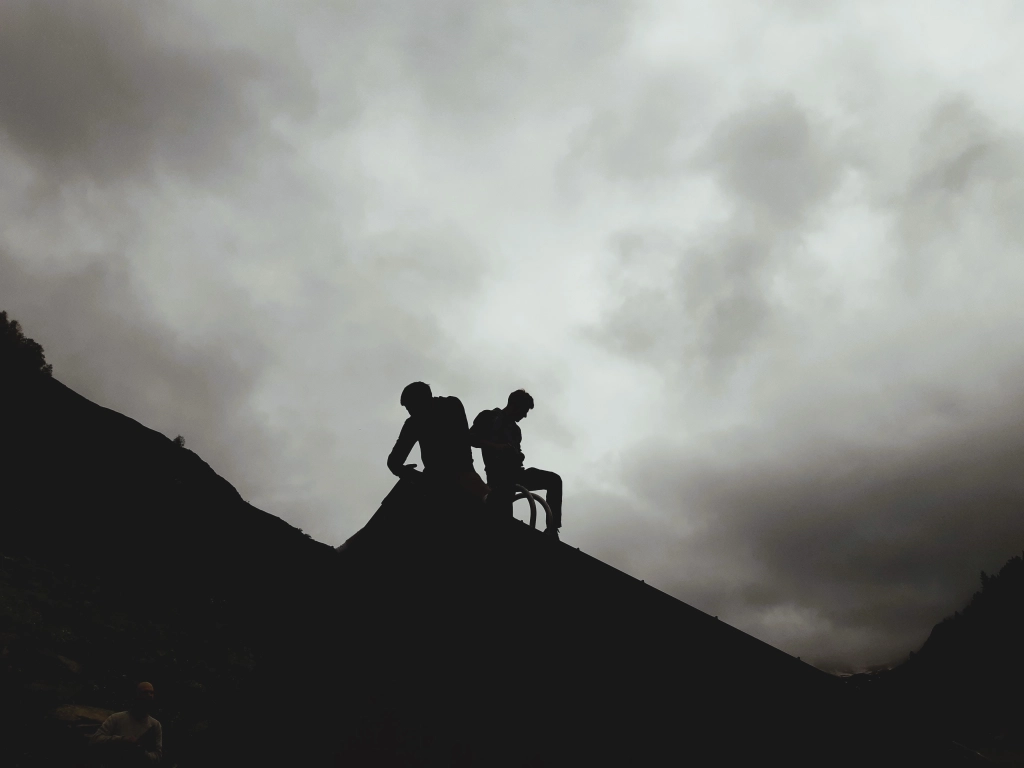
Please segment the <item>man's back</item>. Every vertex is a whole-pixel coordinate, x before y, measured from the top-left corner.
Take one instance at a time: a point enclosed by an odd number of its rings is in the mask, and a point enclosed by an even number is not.
[[[474,420],[471,432],[475,438],[481,438],[489,443],[510,444],[519,450],[522,440],[522,432],[517,423],[506,415],[501,408],[481,411]],[[490,473],[507,470],[521,465],[521,454],[498,451],[490,447],[486,446],[481,448],[485,469]]]
[[[464,407],[456,396],[434,397],[430,408],[424,415],[409,419],[414,423],[414,432],[420,444],[420,453],[424,468],[427,472],[468,469],[473,465],[472,451],[469,440],[469,429]]]

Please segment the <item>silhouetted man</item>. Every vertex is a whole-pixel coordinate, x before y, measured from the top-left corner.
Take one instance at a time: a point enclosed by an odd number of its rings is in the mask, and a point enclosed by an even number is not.
[[[558,474],[534,468],[524,468],[524,455],[521,450],[522,433],[518,424],[534,406],[533,398],[523,389],[510,393],[506,407],[481,412],[476,418],[470,431],[471,445],[481,448],[483,456],[488,485],[491,489],[494,505],[504,513],[511,514],[511,506],[515,485],[520,485],[532,490],[547,490],[546,498],[552,513],[545,532],[557,539],[561,524],[562,480]]]
[[[149,766],[157,764],[162,759],[162,728],[160,722],[151,716],[155,694],[153,686],[147,682],[142,682],[137,685],[134,701],[128,710],[112,714],[91,737],[90,744],[103,750],[102,764],[110,767]]]
[[[399,478],[418,479],[420,475],[415,464],[404,464],[415,444],[419,442],[424,478],[433,484],[456,488],[468,497],[481,501],[486,497],[488,489],[474,470],[472,451],[469,440],[469,428],[464,406],[457,397],[434,397],[429,386],[422,382],[414,382],[403,389],[400,401],[410,414],[387,460],[388,469]]]

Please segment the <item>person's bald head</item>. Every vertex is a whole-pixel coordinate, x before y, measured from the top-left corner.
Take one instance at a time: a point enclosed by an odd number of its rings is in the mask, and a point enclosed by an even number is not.
[[[141,682],[137,684],[135,692],[135,698],[131,708],[140,717],[147,714],[151,711],[154,701],[155,693],[154,686],[148,682]]]

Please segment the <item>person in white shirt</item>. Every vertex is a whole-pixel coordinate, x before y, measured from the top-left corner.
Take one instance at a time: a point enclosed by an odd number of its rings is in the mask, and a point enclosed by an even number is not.
[[[135,698],[129,710],[115,713],[108,717],[90,739],[90,744],[104,751],[104,764],[112,766],[150,766],[159,763],[162,757],[162,728],[160,722],[151,716],[155,695],[153,684],[141,681],[136,688]]]

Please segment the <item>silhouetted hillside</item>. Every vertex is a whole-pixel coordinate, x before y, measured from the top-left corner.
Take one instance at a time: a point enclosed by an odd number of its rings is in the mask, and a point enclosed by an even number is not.
[[[205,738],[248,674],[308,608],[306,600],[316,601],[308,582],[323,581],[334,551],[284,522],[245,503],[233,487],[190,450],[124,416],[91,403],[50,377],[7,372],[0,380],[3,432],[0,444],[0,686],[0,740],[13,748],[22,742],[30,754],[56,737],[45,715],[62,704],[122,709],[134,678],[152,678],[173,737],[167,752],[171,757]]]
[[[494,520],[408,485],[398,485],[386,502],[383,524],[341,554],[243,501],[201,458],[164,436],[81,397],[50,377],[0,376],[4,431],[0,459],[0,645],[0,716],[14,765],[53,765],[61,749],[74,752],[76,733],[52,717],[88,713],[87,707],[119,709],[136,679],[155,683],[168,756],[181,764],[386,765],[747,764],[772,760],[789,765],[953,765],[940,733],[919,732],[865,710],[839,681],[570,547],[510,520]]]
[[[22,374],[52,376],[52,365],[46,363],[44,351],[40,344],[24,335],[20,322],[8,317],[6,311],[0,311],[0,377],[17,373]]]
[[[936,625],[922,648],[907,661],[883,677],[878,688],[881,695],[899,697],[965,743],[994,754],[1013,753],[1024,764],[1024,703],[1020,693],[1024,685],[1024,559],[1012,557],[996,575],[981,574],[981,589],[964,609]]]

